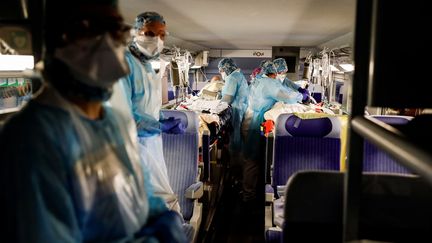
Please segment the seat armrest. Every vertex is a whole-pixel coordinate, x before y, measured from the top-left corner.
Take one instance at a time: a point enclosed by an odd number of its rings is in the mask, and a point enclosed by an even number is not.
[[[273,206],[273,224],[281,228],[283,228],[284,218],[284,206],[285,202],[283,201],[286,200],[282,197],[274,201]]]
[[[197,199],[202,197],[203,193],[203,184],[200,180],[200,182],[195,183],[188,187],[185,192],[185,197],[189,199]]]
[[[271,203],[273,202],[274,198],[274,191],[272,186],[268,184],[266,184],[265,187],[265,201]]]
[[[284,197],[284,195],[286,187],[285,185],[278,185],[277,188],[277,195],[280,197]]]

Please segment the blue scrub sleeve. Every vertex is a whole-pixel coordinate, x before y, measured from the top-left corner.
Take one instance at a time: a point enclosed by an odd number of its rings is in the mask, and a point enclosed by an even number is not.
[[[276,96],[276,100],[281,101],[288,104],[294,104],[302,101],[303,97],[304,96],[300,93],[295,91],[289,91],[282,89],[280,90],[279,90]]]
[[[295,83],[291,80],[286,77],[283,82],[283,85],[296,91],[301,87]]]
[[[293,91],[289,89],[284,86],[278,81],[274,80],[274,82],[268,82],[264,87],[266,95],[267,94],[272,98],[278,101],[281,101],[288,104],[294,104],[301,101],[303,97],[302,94],[296,91]]]

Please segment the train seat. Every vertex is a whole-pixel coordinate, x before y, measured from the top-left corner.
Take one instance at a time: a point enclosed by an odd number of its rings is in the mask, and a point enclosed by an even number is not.
[[[191,242],[195,242],[201,222],[202,216],[202,204],[197,201],[203,194],[203,183],[199,181],[198,156],[199,137],[198,133],[199,123],[196,113],[189,111],[163,110],[162,113],[165,118],[173,117],[180,120],[186,129],[185,133],[179,134],[162,133],[164,156],[166,163],[171,186],[176,194],[177,194],[184,220],[194,229],[191,235]]]

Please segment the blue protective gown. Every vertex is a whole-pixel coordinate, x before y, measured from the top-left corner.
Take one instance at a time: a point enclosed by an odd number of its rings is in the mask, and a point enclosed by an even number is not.
[[[166,165],[164,158],[160,122],[160,112],[162,104],[162,83],[156,74],[148,60],[140,60],[127,49],[126,58],[131,73],[120,80],[123,84],[125,91],[127,100],[137,127],[137,131],[139,139],[140,154],[143,164],[150,172],[150,180],[154,190],[155,195],[162,197],[167,203],[168,207],[180,213],[180,207],[169,181]]]
[[[248,101],[248,107],[242,125],[242,131],[245,138],[243,153],[245,159],[243,162],[243,200],[246,201],[254,200],[257,194],[256,190],[257,186],[258,178],[260,174],[260,125],[264,120],[264,113],[273,107],[276,102],[281,101],[291,104],[296,103],[302,100],[302,95],[287,88],[278,80],[266,77],[263,77],[255,80],[250,86]]]
[[[242,148],[241,129],[241,125],[243,118],[245,112],[247,108],[248,88],[247,81],[242,73],[238,70],[236,70],[226,77],[225,84],[222,90],[222,97],[227,96],[231,96],[233,99],[231,103],[232,111],[231,123],[233,128],[230,144],[230,149],[234,151],[240,151]]]
[[[83,149],[75,126],[69,113],[60,108],[34,101],[30,101],[24,109],[7,122],[1,133],[0,144],[2,148],[2,166],[6,167],[3,174],[2,187],[8,195],[7,207],[10,211],[11,217],[17,220],[14,225],[16,229],[17,242],[115,242],[128,240],[145,225],[151,213],[156,214],[167,210],[163,202],[149,195],[144,186],[150,187],[144,180],[139,162],[132,162],[121,127],[129,122],[120,116],[109,107],[104,106],[104,116],[98,120],[92,120],[79,116],[80,121],[85,125],[92,140],[90,147]],[[153,201],[154,208],[149,207],[149,199]]]
[[[128,101],[135,121],[137,126],[138,137],[150,137],[161,134],[160,123],[159,124],[160,116],[160,112],[162,104],[162,83],[158,78],[149,61],[143,62],[139,60],[128,50],[126,53],[126,59],[130,69],[130,74],[120,80],[123,82],[125,88]]]
[[[241,128],[247,130],[244,153],[245,159],[258,160],[259,150],[260,125],[264,120],[264,113],[273,107],[276,102],[281,101],[289,104],[293,104],[301,101],[303,96],[299,93],[286,88],[280,81],[272,78],[265,77],[258,79],[250,85],[249,97],[248,98],[248,119],[244,123],[245,128]]]

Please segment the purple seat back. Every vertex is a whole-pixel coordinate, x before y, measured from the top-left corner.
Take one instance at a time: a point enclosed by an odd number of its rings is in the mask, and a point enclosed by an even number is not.
[[[282,231],[278,231],[270,229],[267,229],[265,233],[265,242],[268,243],[283,243],[283,233]]]
[[[364,145],[363,172],[384,172],[391,173],[412,174],[409,170],[402,166],[392,158],[385,152],[381,150],[374,145],[365,140]],[[408,123],[413,117],[403,116],[372,116],[372,117],[390,125],[402,126]]]
[[[391,125],[406,125],[408,122],[414,118],[410,116],[404,116],[386,115],[374,115],[370,117],[372,117],[385,123]]]
[[[198,130],[199,124],[197,114],[191,111],[162,110],[164,118],[172,117],[181,119],[182,124],[186,126],[186,132],[183,134],[170,134],[164,133],[162,134],[163,144],[163,151],[171,186],[175,194],[177,194],[182,213],[185,220],[190,220],[193,212],[193,200],[188,199],[184,196],[187,188],[191,185],[195,183],[198,175]]]
[[[359,219],[359,239],[377,240],[381,242],[432,242],[432,236],[430,232],[432,228],[432,187],[420,177],[408,175],[393,175],[377,173],[364,173],[362,177],[362,184],[361,188],[362,194]],[[285,223],[283,228],[284,242],[341,242],[343,223],[344,173],[340,172],[307,171],[297,173],[291,177],[286,186],[284,212]]]
[[[272,183],[273,187],[280,185],[284,185],[290,176],[298,171],[309,170],[334,170],[339,171],[340,167],[340,120],[336,117],[329,117],[313,119],[302,119],[292,114],[281,114],[276,121],[275,138],[273,156],[273,168]]]

